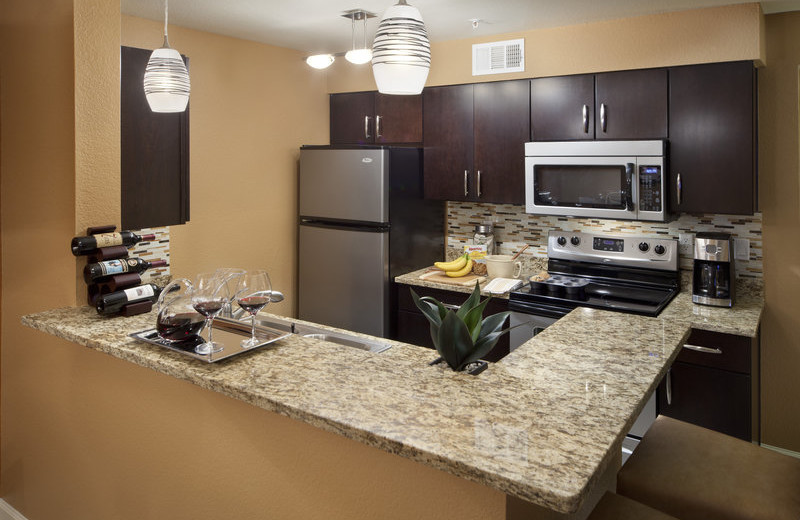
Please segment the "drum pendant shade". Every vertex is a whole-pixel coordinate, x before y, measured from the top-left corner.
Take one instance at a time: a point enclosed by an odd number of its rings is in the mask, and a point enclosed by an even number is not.
[[[185,111],[188,103],[190,92],[190,80],[188,71],[179,52],[169,47],[167,32],[168,4],[165,0],[165,15],[164,42],[162,47],[153,51],[146,67],[143,81],[146,98],[150,107],[153,112],[172,113]]]
[[[403,0],[399,2],[385,11],[377,30],[373,46],[372,68],[378,91],[385,94],[406,95],[416,95],[422,92],[430,67],[430,45],[420,11]]]

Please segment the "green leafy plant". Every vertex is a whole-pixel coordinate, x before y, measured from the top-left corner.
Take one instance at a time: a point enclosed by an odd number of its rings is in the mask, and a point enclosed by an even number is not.
[[[501,312],[483,319],[483,312],[490,299],[480,300],[480,289],[477,281],[475,288],[469,297],[457,310],[449,309],[433,297],[419,297],[412,289],[411,294],[416,305],[430,323],[430,333],[436,349],[441,356],[453,370],[459,371],[489,353],[502,335],[511,329],[500,330],[510,312]]]

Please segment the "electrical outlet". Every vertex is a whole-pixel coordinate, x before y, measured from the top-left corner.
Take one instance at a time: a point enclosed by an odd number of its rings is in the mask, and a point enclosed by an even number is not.
[[[679,233],[679,254],[685,256],[693,256],[694,243],[694,239],[695,235],[692,233]]]
[[[750,256],[750,244],[749,239],[745,239],[737,238],[734,242],[735,260],[749,260]]]

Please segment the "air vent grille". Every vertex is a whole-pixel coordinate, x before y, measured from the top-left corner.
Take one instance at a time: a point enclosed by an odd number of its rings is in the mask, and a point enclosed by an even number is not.
[[[524,39],[503,41],[472,45],[472,51],[473,76],[491,74],[518,72],[524,71]]]

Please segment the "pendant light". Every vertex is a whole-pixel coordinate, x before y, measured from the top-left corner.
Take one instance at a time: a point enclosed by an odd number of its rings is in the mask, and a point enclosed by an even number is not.
[[[364,64],[368,62],[372,59],[372,53],[371,49],[367,48],[366,41],[366,23],[370,13],[367,13],[362,10],[356,10],[343,15],[351,19],[352,43],[352,49],[345,54],[345,59],[354,64]],[[355,38],[355,24],[356,20],[363,20],[363,47],[359,49],[356,49]]]
[[[422,92],[430,67],[430,45],[425,27],[419,10],[407,4],[405,0],[400,1],[386,10],[378,27],[373,45],[373,54],[372,63],[373,73],[379,92],[386,94],[407,95],[416,95]]]
[[[190,80],[188,72],[179,52],[169,47],[167,31],[168,17],[168,0],[165,0],[164,42],[162,47],[153,51],[146,67],[144,77],[144,89],[147,100],[152,112],[172,113],[185,111],[188,103],[190,92]]]

